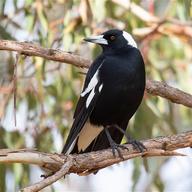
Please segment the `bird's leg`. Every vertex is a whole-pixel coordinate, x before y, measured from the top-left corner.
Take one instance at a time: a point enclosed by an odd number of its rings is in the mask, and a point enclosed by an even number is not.
[[[124,129],[123,129],[119,126],[115,124],[115,125],[112,126],[117,129],[122,133],[123,133],[128,143],[130,139],[130,137]]]
[[[140,151],[141,152],[142,152],[147,149],[146,148],[140,141],[138,141],[133,139],[128,135],[126,131],[117,125],[115,125],[113,126],[117,129],[122,133],[123,133],[126,139],[128,144],[132,144],[135,149]]]
[[[121,159],[124,159],[119,149],[119,147],[125,148],[124,147],[123,145],[123,147],[119,144],[115,143],[115,142],[112,138],[108,130],[109,127],[112,127],[110,126],[108,126],[104,128],[104,130],[108,139],[109,142],[112,149],[113,156],[116,157],[115,152],[116,149],[118,153],[118,154]]]

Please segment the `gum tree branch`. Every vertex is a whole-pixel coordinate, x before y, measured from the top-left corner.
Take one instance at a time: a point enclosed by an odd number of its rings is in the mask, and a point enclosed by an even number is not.
[[[71,64],[77,67],[81,67],[88,68],[90,65],[92,61],[83,58],[79,56],[56,49],[44,48],[36,44],[24,42],[20,42],[7,40],[0,40],[0,50],[14,51],[24,55],[31,56],[36,56],[44,58],[50,60]],[[192,95],[184,92],[178,89],[174,88],[170,86],[165,83],[159,82],[157,81],[147,80],[146,91],[150,94],[159,96],[167,99],[174,103],[181,104],[187,107],[188,107],[192,108]]]
[[[39,191],[44,188],[52,184],[66,175],[71,167],[73,162],[72,160],[68,160],[56,173],[46,178],[42,181],[39,182],[35,184],[25,188],[22,190],[20,191],[25,192],[32,192]]]
[[[128,144],[124,145],[130,150],[123,149],[125,150],[120,149],[124,159],[117,157],[114,158],[110,148],[108,149],[89,153],[68,155],[47,153],[39,152],[34,150],[26,149],[15,150],[5,149],[0,149],[0,163],[8,164],[9,163],[17,163],[34,164],[39,166],[47,170],[49,170],[50,176],[31,186],[25,188],[22,190],[26,192],[33,191],[38,191],[42,189],[51,184],[65,175],[71,173],[76,173],[80,175],[86,175],[91,173],[95,171],[106,167],[123,161],[137,157],[143,157],[166,156],[184,156],[184,155],[173,150],[188,147],[192,147],[192,130],[187,132],[182,133],[175,135],[155,138],[153,139],[143,140],[142,142],[148,150],[142,153],[133,148],[132,145]]]
[[[192,108],[192,95],[180,90],[176,88],[174,88],[168,85],[164,82],[162,82],[151,80],[147,80],[146,85],[146,90],[149,94],[159,96],[169,100],[174,103],[181,104],[188,107]]]
[[[46,59],[60,62],[69,63],[78,67],[89,67],[90,63],[90,61],[81,57],[80,56],[65,52],[61,50],[56,49],[44,48],[34,43],[22,42],[13,41],[9,40],[0,40],[0,50],[15,51],[20,53],[21,54],[29,56],[36,56],[41,57]]]

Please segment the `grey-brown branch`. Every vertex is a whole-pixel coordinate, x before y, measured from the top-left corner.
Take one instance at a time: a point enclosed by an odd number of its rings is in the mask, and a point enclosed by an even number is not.
[[[83,58],[79,56],[56,49],[44,48],[36,44],[24,42],[20,42],[7,40],[0,40],[0,50],[15,51],[20,53],[21,54],[29,56],[36,56],[44,58],[50,60],[66,63],[74,65],[74,66],[88,68],[90,65],[92,61]],[[184,92],[180,90],[167,85],[166,83],[159,82],[157,81],[147,80],[146,89],[146,91],[150,94],[159,96],[167,99],[174,103],[181,104],[188,107],[192,108],[192,95]]]
[[[18,150],[0,149],[0,163],[21,163],[34,164],[44,168],[48,170],[53,173],[51,176],[46,178],[40,182],[26,188],[22,191],[38,191],[51,184],[65,175],[71,173],[77,173],[81,175],[85,175],[92,172],[123,161],[137,157],[167,156],[182,156],[184,155],[173,150],[188,147],[192,147],[192,131],[190,131],[175,135],[155,138],[142,141],[147,149],[145,152],[141,153],[132,147],[132,145],[128,144],[124,145],[130,150],[124,150],[120,149],[124,159],[117,157],[115,159],[110,149],[82,154],[75,155],[70,155],[70,156],[58,154],[45,153],[27,149]]]

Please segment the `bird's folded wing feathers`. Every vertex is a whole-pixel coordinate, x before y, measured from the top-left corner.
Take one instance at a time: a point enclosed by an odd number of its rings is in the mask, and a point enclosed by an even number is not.
[[[69,152],[73,149],[73,145],[74,145],[77,138],[84,125],[88,119],[91,113],[94,108],[96,102],[99,95],[102,90],[103,85],[99,78],[99,70],[102,65],[104,61],[100,63],[100,64],[96,71],[91,71],[91,67],[88,73],[92,73],[94,75],[88,74],[87,75],[85,82],[84,87],[78,102],[77,105],[74,115],[74,121],[68,137],[65,145],[63,149],[62,153],[71,153]]]

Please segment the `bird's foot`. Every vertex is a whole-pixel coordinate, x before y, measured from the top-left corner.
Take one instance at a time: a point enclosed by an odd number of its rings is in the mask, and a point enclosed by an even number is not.
[[[142,152],[146,151],[146,147],[143,145],[144,144],[139,141],[133,139],[129,139],[129,141],[127,143],[132,145],[134,149],[135,149],[142,153]]]
[[[113,125],[113,127],[114,127],[120,131],[122,133],[123,133],[127,141],[127,144],[132,144],[133,148],[139,151],[140,152],[144,152],[146,149],[146,147],[139,141],[133,139],[127,134],[126,130],[123,129],[117,125]],[[127,147],[125,148],[128,150],[129,150]],[[125,147],[124,145],[123,147]]]
[[[111,144],[112,152],[114,157],[116,157],[115,151],[117,151],[119,157],[124,160],[124,158],[120,150],[120,147],[123,151],[124,149],[129,150],[128,148],[123,145],[119,144],[117,144],[114,142],[112,143]]]
[[[108,127],[107,127],[104,129],[109,142],[112,150],[113,156],[116,157],[115,151],[117,151],[119,157],[124,160],[123,155],[121,153],[120,148],[123,149],[127,149],[128,151],[128,148],[120,144],[115,143],[113,139],[111,137],[108,130]]]

